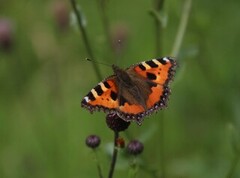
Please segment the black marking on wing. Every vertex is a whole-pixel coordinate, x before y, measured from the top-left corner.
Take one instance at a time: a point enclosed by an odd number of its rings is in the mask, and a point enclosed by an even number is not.
[[[152,60],[144,62],[149,65],[149,66],[153,68],[157,68],[159,66],[153,61]]]
[[[112,90],[110,95],[112,100],[113,99],[115,102],[117,98],[117,93],[113,91]]]
[[[156,80],[156,78],[157,78],[155,74],[148,72],[147,73],[147,78],[150,80]]]
[[[144,65],[140,64],[139,63],[139,68],[143,70],[144,72],[146,69],[146,67]]]
[[[103,83],[105,87],[109,89],[110,88],[112,87],[107,83],[109,82],[105,81]]]
[[[89,92],[87,96],[88,96],[91,101],[94,101],[96,99],[93,94],[92,92]]]
[[[165,65],[167,62],[162,58],[158,58],[160,59],[156,59],[162,64]]]
[[[98,85],[94,88],[98,95],[99,96],[101,96],[103,93],[103,91],[100,85]]]

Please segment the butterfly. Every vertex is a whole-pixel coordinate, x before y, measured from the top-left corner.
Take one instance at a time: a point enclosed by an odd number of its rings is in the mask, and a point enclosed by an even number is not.
[[[108,77],[102,81],[87,94],[83,99],[81,103],[81,106],[87,109],[92,113],[93,111],[100,110],[104,111],[106,113],[114,113],[127,122],[131,121],[135,121],[139,124],[141,124],[144,117],[149,115],[156,111],[161,109],[167,106],[168,98],[171,92],[169,86],[170,81],[173,79],[177,65],[176,60],[170,57],[165,57],[161,58],[145,61],[141,62],[137,64],[133,65],[126,69],[122,69],[114,65],[112,67],[114,74]]]

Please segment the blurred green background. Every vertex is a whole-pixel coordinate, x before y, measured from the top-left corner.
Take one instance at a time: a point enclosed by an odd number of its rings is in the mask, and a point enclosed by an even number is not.
[[[97,177],[97,171],[91,150],[85,146],[85,138],[90,134],[96,134],[100,136],[102,141],[98,154],[106,178],[110,162],[109,151],[109,144],[112,144],[113,132],[105,125],[105,114],[99,112],[92,115],[80,106],[81,99],[99,82],[91,63],[83,60],[88,56],[84,45],[82,36],[75,21],[71,16],[72,10],[70,1],[34,1],[26,0],[20,1],[14,0],[10,1],[0,0],[0,16],[8,27],[10,31],[9,44],[0,48],[0,178],[49,178],[56,177],[60,178]],[[225,1],[193,0],[189,21],[178,58],[180,64],[174,81],[171,86],[172,92],[167,109],[151,116],[145,120],[142,126],[132,123],[126,133],[120,135],[127,140],[133,138],[139,139],[144,143],[145,149],[139,158],[142,166],[139,168],[138,177],[160,177],[163,166],[165,177],[173,178],[216,178],[227,177],[233,167],[232,177],[240,177],[240,163],[238,164],[240,148],[239,144],[240,114],[240,79],[239,75],[240,67],[239,57],[240,37],[240,1],[236,0]],[[95,0],[76,0],[85,16],[87,32],[96,60],[110,65],[116,63],[123,68],[146,59],[156,58],[156,38],[154,21],[149,11],[154,8],[153,1],[140,0],[130,1],[124,0],[120,1],[108,0],[106,11],[110,29],[110,36],[115,44],[109,45],[103,26],[99,1]],[[167,15],[167,25],[162,32],[162,43],[161,56],[169,56],[175,39],[184,1],[165,0],[164,11]],[[114,177],[127,177],[129,169],[128,162],[129,158],[120,155]],[[103,65],[99,65],[103,78],[112,74],[112,68]],[[117,39],[122,39],[122,44],[116,45]],[[160,153],[164,153],[164,164],[162,158]],[[163,118],[165,125],[160,125]]]

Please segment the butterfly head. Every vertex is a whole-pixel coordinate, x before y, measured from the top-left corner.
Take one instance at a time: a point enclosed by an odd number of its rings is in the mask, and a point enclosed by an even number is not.
[[[131,77],[130,79],[128,72],[127,74],[126,70],[124,70],[115,65],[112,65],[112,67],[114,74],[115,74],[118,81],[119,82],[124,83],[128,82],[127,83],[131,81]]]

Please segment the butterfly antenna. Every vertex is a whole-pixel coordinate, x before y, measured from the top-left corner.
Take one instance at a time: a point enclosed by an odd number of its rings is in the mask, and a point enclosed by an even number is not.
[[[108,64],[103,62],[96,61],[92,59],[86,58],[85,60],[89,61],[90,62],[94,62],[94,63],[103,65],[111,67],[112,66]]]

